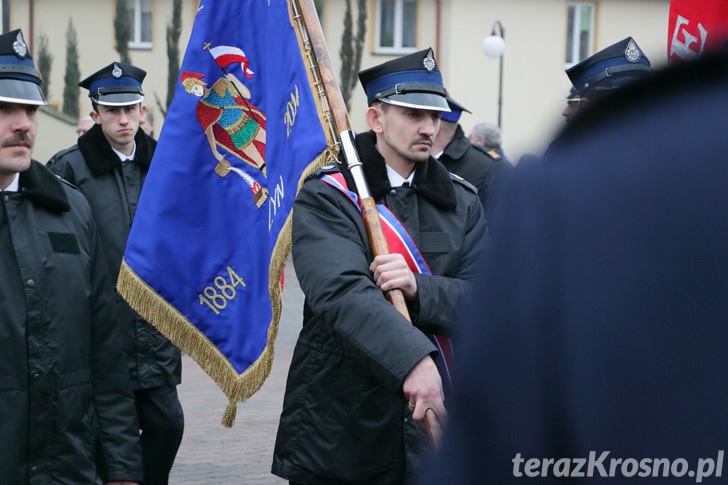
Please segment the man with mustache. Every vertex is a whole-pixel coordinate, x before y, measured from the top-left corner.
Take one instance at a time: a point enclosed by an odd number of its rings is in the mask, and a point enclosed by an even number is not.
[[[305,181],[293,206],[292,253],[295,270],[305,296],[303,323],[291,364],[274,453],[272,472],[295,483],[413,483],[419,479],[423,459],[429,450],[423,419],[427,409],[433,409],[443,422],[446,417],[444,401],[449,389],[448,359],[450,350],[446,337],[451,336],[459,301],[465,297],[476,269],[477,246],[487,230],[476,188],[450,172],[430,154],[443,112],[449,111],[446,94],[432,49],[426,49],[359,72],[359,77],[369,100],[366,118],[371,131],[357,135],[355,143],[372,198],[382,206],[380,218],[388,220],[397,235],[389,240],[391,254],[374,256],[356,200],[355,185],[348,169],[341,164],[323,167]],[[395,289],[403,291],[412,324],[387,301],[383,292]]]
[[[41,79],[19,29],[0,36],[0,315],[0,483],[21,485],[32,483],[77,484],[99,483],[132,484],[143,479],[134,398],[120,343],[121,325],[113,311],[114,294],[92,212],[84,196],[31,157],[38,126],[38,107],[47,104],[41,89]],[[93,458],[96,452],[106,457],[106,474],[100,476]]]
[[[50,169],[79,188],[89,201],[100,233],[106,255],[106,262],[113,281],[117,280],[126,244],[141,192],[157,142],[140,129],[140,120],[144,110],[142,84],[147,72],[134,66],[120,62],[113,62],[80,82],[81,87],[88,89],[93,109],[90,114],[96,124],[79,138],[77,144],[54,155],[48,163]],[[141,434],[145,485],[166,484],[183,435],[184,420],[176,386],[181,382],[181,355],[178,349],[139,315],[117,294],[114,308],[125,327],[125,339],[128,368],[133,384]]]

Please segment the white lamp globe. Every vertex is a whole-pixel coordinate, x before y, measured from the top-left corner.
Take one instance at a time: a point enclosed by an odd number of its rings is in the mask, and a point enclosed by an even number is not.
[[[502,56],[505,50],[505,42],[503,38],[499,36],[494,35],[490,35],[484,39],[482,44],[485,55],[489,57],[494,58]]]

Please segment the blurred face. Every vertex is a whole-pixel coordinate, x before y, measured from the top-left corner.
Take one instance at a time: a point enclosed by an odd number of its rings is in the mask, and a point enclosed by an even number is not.
[[[146,134],[151,136],[153,129],[153,125],[150,124],[147,115],[146,107],[142,107],[140,120],[139,127],[143,129]]]
[[[94,123],[93,120],[80,120],[77,125],[77,129],[76,132],[79,137],[84,134],[92,127]]]
[[[0,101],[0,188],[5,189],[15,177],[16,173],[23,172],[29,168],[34,143],[37,132],[37,114],[38,106],[4,102]]]
[[[441,121],[441,112],[429,110],[411,108],[394,105],[388,105],[378,104],[368,109],[367,118],[372,129],[377,135],[377,148],[384,157],[388,164],[393,161],[399,161],[407,163],[424,162],[429,158],[434,140],[439,130]]]
[[[584,99],[577,101],[567,101],[566,106],[562,112],[562,116],[564,116],[566,122],[569,123],[573,117],[577,114],[585,103]]]
[[[134,138],[139,128],[141,113],[141,104],[123,106],[113,106],[97,105],[98,112],[93,112],[91,115],[95,122],[100,125],[105,136],[113,148],[127,155],[131,154]]]

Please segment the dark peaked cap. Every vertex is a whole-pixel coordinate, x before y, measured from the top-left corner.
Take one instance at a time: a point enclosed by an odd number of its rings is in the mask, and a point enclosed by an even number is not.
[[[449,96],[446,97],[447,101],[451,111],[443,113],[441,117],[442,121],[454,122],[458,122],[463,112],[473,113]]]
[[[376,100],[380,100],[385,103],[414,108],[441,111],[450,111],[446,98],[446,91],[443,85],[442,77],[435,60],[433,50],[430,48],[397,58],[359,72],[359,79],[366,93],[369,106]]]
[[[632,37],[628,37],[602,50],[567,70],[566,72],[574,87],[586,96],[590,90],[608,90],[618,88],[635,79],[651,72],[651,66],[648,59]]]
[[[126,106],[141,103],[145,97],[142,88],[142,82],[146,75],[146,71],[126,63],[118,62],[114,62],[96,72],[79,83],[80,86],[89,90],[89,96],[96,104],[111,106]]]
[[[566,97],[567,102],[574,102],[581,101],[582,98],[581,94],[576,88],[572,86],[569,93]]]
[[[41,89],[42,79],[40,74],[36,68],[20,29],[0,35],[0,100],[13,103],[36,105],[47,105],[46,100]]]

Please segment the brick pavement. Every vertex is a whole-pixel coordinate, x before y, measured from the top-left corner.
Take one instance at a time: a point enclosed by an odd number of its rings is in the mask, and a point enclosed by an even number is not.
[[[303,298],[290,260],[286,267],[282,314],[271,373],[262,388],[247,402],[238,406],[235,424],[229,430],[220,424],[228,400],[215,384],[189,356],[183,356],[183,376],[179,391],[185,415],[185,433],[170,478],[170,485],[203,485],[207,484],[224,485],[242,484],[261,485],[280,485],[288,482],[270,474],[272,454],[288,368],[301,322]]]

